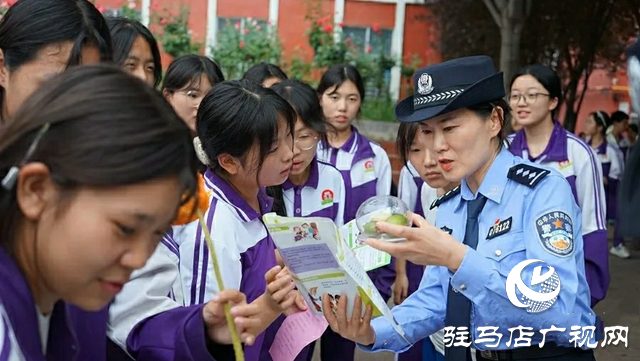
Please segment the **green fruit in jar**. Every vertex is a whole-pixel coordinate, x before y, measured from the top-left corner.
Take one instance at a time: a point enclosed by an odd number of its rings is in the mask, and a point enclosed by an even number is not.
[[[364,227],[364,233],[368,234],[369,235],[376,235],[379,233],[377,228],[376,226],[377,222],[373,221],[369,221],[371,222],[366,223]]]
[[[387,218],[386,222],[390,223],[390,224],[406,226],[408,223],[407,218],[403,215],[399,214],[395,214]]]

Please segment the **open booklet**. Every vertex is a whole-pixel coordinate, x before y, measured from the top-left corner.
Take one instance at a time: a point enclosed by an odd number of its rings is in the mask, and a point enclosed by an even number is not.
[[[263,219],[275,243],[299,290],[312,311],[322,316],[322,296],[327,293],[332,301],[331,306],[334,311],[341,295],[346,294],[349,300],[353,300],[359,294],[364,304],[373,306],[373,317],[385,317],[399,334],[404,337],[404,331],[394,320],[390,310],[368,275],[352,249],[343,237],[357,237],[355,231],[346,225],[340,231],[331,219],[316,217],[296,218],[279,216],[274,213],[265,214]],[[347,316],[351,317],[354,303],[348,302]],[[355,238],[351,242],[358,242]]]

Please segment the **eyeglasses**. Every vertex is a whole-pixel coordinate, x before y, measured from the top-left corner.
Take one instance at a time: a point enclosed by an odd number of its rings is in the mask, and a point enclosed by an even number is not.
[[[297,136],[294,140],[295,145],[301,150],[305,151],[313,148],[317,145],[318,137],[319,136],[308,134],[302,134]]]
[[[197,106],[201,101],[204,98],[205,94],[201,94],[199,91],[193,90],[184,90],[175,92],[180,93],[187,97],[187,101],[192,105]]]
[[[516,104],[520,103],[520,98],[524,99],[526,104],[535,104],[539,96],[550,96],[550,94],[542,93],[529,93],[525,94],[511,94],[509,98],[511,104]]]

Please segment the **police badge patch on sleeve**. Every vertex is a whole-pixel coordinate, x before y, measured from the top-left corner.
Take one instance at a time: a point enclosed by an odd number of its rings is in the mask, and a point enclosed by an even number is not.
[[[543,248],[552,254],[563,257],[571,255],[574,249],[573,228],[572,220],[566,213],[559,211],[555,211],[546,213],[538,218],[535,223],[538,236],[542,244]]]

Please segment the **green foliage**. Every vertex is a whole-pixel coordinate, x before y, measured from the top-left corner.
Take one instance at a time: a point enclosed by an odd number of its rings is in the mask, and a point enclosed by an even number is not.
[[[361,109],[362,118],[364,119],[381,121],[392,122],[396,121],[394,111],[395,103],[387,94],[378,98],[366,99],[363,103]]]
[[[255,19],[248,18],[244,20],[244,27],[238,22],[234,24],[227,23],[220,33],[216,46],[212,49],[215,59],[221,67],[227,79],[235,79],[239,78],[252,66],[261,62],[267,62],[280,65],[281,55],[282,51],[281,42],[277,34],[277,29],[269,24],[263,25],[259,24]]]
[[[138,5],[136,0],[123,0],[122,4],[118,10],[119,14],[124,17],[136,20],[141,22],[141,14],[137,9]]]
[[[297,46],[292,56],[290,62],[287,67],[287,73],[290,78],[302,80],[310,84],[314,82],[314,79],[310,76],[313,69],[313,64],[304,60],[304,55],[302,50]]]
[[[154,21],[162,30],[159,38],[163,51],[175,58],[184,55],[196,53],[200,53],[201,44],[194,41],[192,31],[188,28],[189,11],[188,7],[181,5],[180,11],[177,15],[173,15],[169,10],[165,9],[165,15],[157,16]]]

